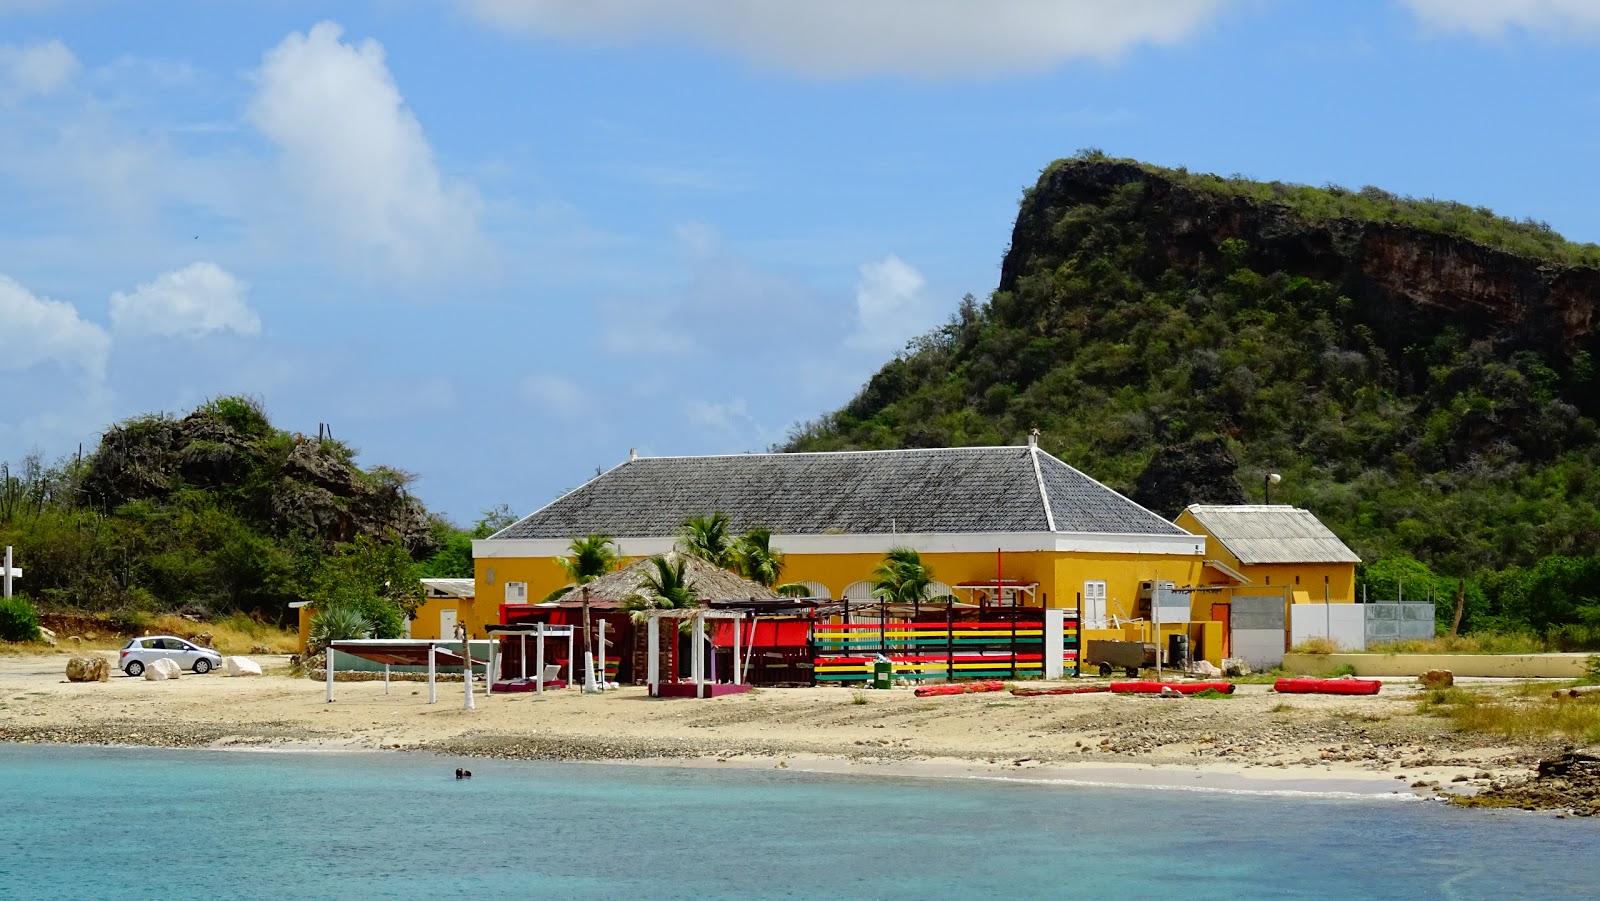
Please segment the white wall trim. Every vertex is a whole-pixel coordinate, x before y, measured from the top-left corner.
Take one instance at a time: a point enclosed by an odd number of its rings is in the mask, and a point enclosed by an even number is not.
[[[950,553],[1035,552],[1071,552],[1179,556],[1203,556],[1206,537],[1199,535],[1166,535],[1044,532],[986,533],[933,533],[802,535],[773,534],[771,546],[788,554],[863,554],[882,555],[897,547],[911,547],[925,554]],[[474,558],[545,558],[569,553],[569,539],[481,539],[473,541]],[[623,556],[642,557],[669,552],[675,545],[675,538],[627,537],[615,539]]]

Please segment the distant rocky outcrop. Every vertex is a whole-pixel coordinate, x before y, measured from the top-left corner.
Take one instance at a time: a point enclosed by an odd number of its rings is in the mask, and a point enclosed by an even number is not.
[[[397,535],[414,556],[424,556],[435,549],[426,509],[405,491],[406,476],[381,467],[366,471],[355,465],[351,449],[336,440],[283,432],[271,427],[259,410],[246,400],[227,398],[209,403],[181,419],[153,416],[132,419],[109,429],[87,467],[82,485],[86,501],[108,513],[139,500],[166,501],[185,488],[208,490],[275,535],[308,534],[343,543],[362,535],[384,540]]]

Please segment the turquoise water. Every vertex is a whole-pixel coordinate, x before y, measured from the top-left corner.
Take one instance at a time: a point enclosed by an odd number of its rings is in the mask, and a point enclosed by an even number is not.
[[[455,760],[400,754],[270,754],[0,745],[0,898],[433,898],[470,894],[476,898],[1162,898],[1593,898],[1600,890],[1599,823],[1524,814],[1458,810],[1429,802],[1275,797],[1202,792],[1053,786],[971,780],[871,779],[765,770],[719,770],[468,760],[474,780],[454,780]]]

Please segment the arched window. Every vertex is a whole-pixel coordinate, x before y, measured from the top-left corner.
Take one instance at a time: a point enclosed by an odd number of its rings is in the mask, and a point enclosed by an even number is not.
[[[809,596],[815,598],[830,598],[832,597],[827,586],[819,582],[807,580],[795,583],[804,586],[807,590]]]
[[[953,590],[951,586],[946,583],[938,581],[933,581],[928,584],[924,591],[923,595],[924,599],[942,599],[953,594]]]
[[[864,580],[851,583],[843,590],[842,599],[852,602],[869,602],[874,600],[873,594],[874,582]]]

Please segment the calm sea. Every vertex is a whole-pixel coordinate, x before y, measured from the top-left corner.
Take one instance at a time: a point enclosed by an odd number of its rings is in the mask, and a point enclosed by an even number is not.
[[[1455,810],[1432,802],[1265,796],[1187,791],[1047,786],[989,781],[855,778],[766,770],[717,770],[468,760],[474,780],[454,780],[456,761],[417,755],[193,752],[0,745],[0,897],[9,898],[632,898],[1142,898],[1179,900],[1213,898],[1562,898],[1600,895],[1600,823],[1526,814]]]

